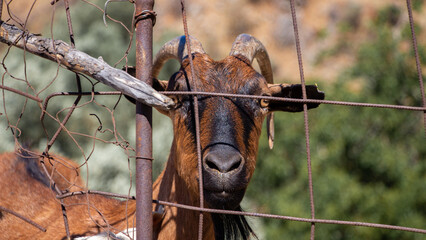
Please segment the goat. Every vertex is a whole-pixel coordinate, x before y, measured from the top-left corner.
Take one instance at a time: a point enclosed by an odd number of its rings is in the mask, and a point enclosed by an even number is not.
[[[202,152],[202,170],[205,206],[218,209],[241,210],[240,205],[246,189],[255,169],[258,146],[262,125],[265,116],[275,111],[302,112],[304,104],[261,99],[204,96],[199,98],[200,141]],[[240,34],[234,42],[229,56],[220,61],[215,61],[208,56],[197,39],[190,37],[192,50],[190,55],[187,51],[184,36],[173,39],[164,45],[156,56],[153,67],[154,88],[159,91],[190,91],[195,88],[199,91],[294,98],[302,98],[302,86],[297,84],[273,84],[271,64],[266,50],[260,41],[247,34]],[[175,107],[171,110],[158,110],[172,120],[174,137],[166,166],[153,185],[153,198],[160,200],[195,206],[199,206],[198,171],[193,104],[193,97],[186,95],[174,95]],[[61,213],[56,200],[48,196],[52,194],[43,181],[28,177],[24,171],[17,171],[10,176],[1,178],[0,185],[5,186],[20,178],[15,190],[0,197],[0,205],[20,212],[39,223],[46,225],[47,231],[43,233],[34,228],[20,224],[6,214],[0,215],[0,232],[9,234],[7,238],[61,239],[66,237]],[[123,201],[96,195],[85,195],[68,197],[64,202],[67,206],[67,213],[70,224],[70,231],[73,237],[97,234],[107,230],[115,233],[134,226],[135,201]],[[154,239],[197,239],[198,212],[176,208],[166,208],[164,214],[154,219]],[[204,239],[248,239],[254,233],[243,216],[212,214],[206,213],[203,227]],[[164,63],[172,58],[177,59],[181,65],[180,70],[171,76],[168,82],[156,79]],[[306,86],[307,97],[311,99],[324,99],[324,93],[319,91],[316,86]],[[4,165],[5,159],[14,162],[11,154],[0,155],[0,160]],[[252,63],[256,57],[262,74],[254,70]],[[195,75],[191,76],[189,57],[192,57]],[[308,109],[315,108],[320,104],[308,103]],[[61,169],[61,174],[65,174],[70,169]],[[188,81],[194,79],[194,85],[189,86]],[[153,205],[153,211],[158,210],[158,205]],[[19,203],[13,203],[18,197]]]

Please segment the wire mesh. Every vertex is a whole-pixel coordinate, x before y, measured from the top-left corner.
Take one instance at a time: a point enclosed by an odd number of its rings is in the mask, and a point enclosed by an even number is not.
[[[76,186],[79,190],[70,192],[66,189],[60,189],[52,177],[53,173],[48,170],[45,165],[47,161],[58,161],[51,157],[49,152],[59,136],[64,133],[73,143],[83,156],[85,162],[76,168],[88,168],[87,162],[91,155],[91,151],[88,155],[77,138],[82,136],[93,141],[92,152],[94,151],[96,141],[117,145],[126,152],[128,159],[136,158],[135,149],[131,147],[128,140],[120,134],[116,127],[116,121],[114,113],[121,100],[121,92],[114,92],[96,91],[97,84],[79,74],[75,75],[77,92],[63,92],[50,94],[44,98],[43,93],[55,82],[60,81],[57,75],[45,86],[36,89],[28,79],[24,68],[24,77],[15,77],[7,68],[6,62],[11,47],[9,47],[2,61],[4,73],[2,79],[3,103],[4,116],[16,144],[20,146],[20,132],[19,123],[24,117],[28,100],[34,101],[42,107],[41,123],[45,117],[59,125],[51,138],[47,126],[42,125],[48,140],[42,153],[33,152],[32,154],[40,157],[43,168],[50,181],[55,196],[61,206],[67,237],[72,238],[69,230],[66,210],[68,206],[63,200],[70,196],[95,194],[131,200],[137,200],[129,194],[125,195],[114,194],[91,190],[87,190],[88,186]],[[290,0],[290,4],[293,28],[301,82],[303,91],[303,99],[295,99],[220,93],[204,92],[198,92],[196,88],[189,92],[161,92],[166,95],[189,95],[193,96],[197,137],[198,175],[202,176],[201,165],[200,135],[198,109],[198,97],[203,96],[266,99],[288,102],[294,102],[303,103],[308,176],[308,184],[310,200],[311,218],[305,218],[249,212],[230,211],[204,208],[202,180],[199,185],[200,197],[200,206],[190,206],[153,199],[153,203],[176,208],[181,208],[199,212],[198,238],[203,240],[203,213],[215,213],[230,214],[306,222],[311,224],[311,239],[315,239],[315,227],[317,223],[328,224],[334,224],[369,227],[405,231],[426,234],[426,230],[392,225],[327,219],[320,219],[315,217],[315,209],[313,187],[314,182],[312,176],[309,125],[309,118],[307,110],[307,103],[316,103],[357,107],[384,108],[399,110],[424,112],[424,121],[426,133],[426,103],[420,62],[412,12],[411,0],[406,0],[412,39],[412,45],[415,56],[423,107],[413,106],[337,101],[307,99],[301,47],[294,0]],[[79,133],[68,129],[67,123],[76,110],[93,103],[97,108],[101,108],[110,113],[113,128],[104,129],[101,119],[94,115],[100,122],[94,134]],[[14,122],[9,118],[5,101],[7,91],[13,92],[27,98],[18,118]],[[12,7],[14,0],[4,1],[9,18],[6,22],[12,22],[27,31],[27,24],[33,8],[36,4],[37,0],[30,3],[31,7],[25,19],[21,20],[13,11]],[[77,96],[71,106],[64,109],[59,109],[53,114],[47,110],[49,101],[56,96]],[[134,20],[130,23],[130,27],[121,21],[113,18],[105,13],[105,17],[122,26],[129,36],[129,42],[128,47],[123,56],[116,64],[117,65],[124,60],[127,66],[128,56],[133,43],[133,30]],[[70,42],[74,46],[75,42],[68,0],[63,0],[67,20]],[[111,108],[97,101],[97,95],[118,95],[119,97]],[[181,0],[181,11],[187,47],[191,48],[186,20],[185,1]],[[25,84],[27,89],[23,91],[5,85],[5,75]],[[105,140],[96,134],[110,132],[114,140]],[[89,85],[92,91],[83,93],[81,77]],[[108,223],[106,227],[98,223],[99,228],[108,231],[114,231]],[[103,8],[99,7],[88,1],[82,0],[87,4],[96,7],[99,11],[104,12]],[[57,11],[56,7],[60,1],[53,1],[53,15]],[[195,76],[192,58],[190,57],[192,76]],[[83,96],[91,96],[84,103],[80,103]],[[65,160],[56,164],[67,165]],[[89,209],[91,205],[88,197],[87,204]],[[137,18],[134,10],[132,19]],[[24,65],[26,65],[26,58],[24,53]],[[133,174],[129,166],[129,175]],[[2,207],[3,212],[9,210]],[[192,84],[197,79],[191,79]]]

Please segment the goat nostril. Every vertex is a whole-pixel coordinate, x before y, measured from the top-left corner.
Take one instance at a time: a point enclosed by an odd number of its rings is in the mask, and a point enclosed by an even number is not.
[[[234,171],[232,170],[238,169],[241,164],[241,160],[236,162],[231,166],[232,167],[228,170],[230,171]]]
[[[241,155],[237,154],[233,156],[218,156],[217,154],[211,153],[206,156],[204,160],[205,164],[205,168],[208,170],[215,170],[221,173],[228,173],[238,169],[242,164],[243,160]]]
[[[207,160],[206,163],[209,168],[212,169],[219,171],[221,170],[212,162]]]

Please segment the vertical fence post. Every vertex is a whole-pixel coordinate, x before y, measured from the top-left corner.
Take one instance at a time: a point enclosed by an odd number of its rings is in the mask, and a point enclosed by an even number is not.
[[[136,106],[136,196],[137,200],[136,207],[136,216],[137,240],[152,239],[153,220],[152,217],[152,108],[137,101]],[[152,86],[152,44],[153,18],[146,17],[136,22],[136,77],[148,84]],[[153,10],[154,0],[136,0],[136,12],[137,16]]]
[[[3,0],[0,0],[0,22],[2,19],[2,12],[3,4]]]

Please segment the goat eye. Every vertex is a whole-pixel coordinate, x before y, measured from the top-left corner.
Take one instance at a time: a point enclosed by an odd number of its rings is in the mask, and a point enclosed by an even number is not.
[[[260,99],[259,103],[262,108],[267,108],[270,102],[270,100],[268,99]]]

